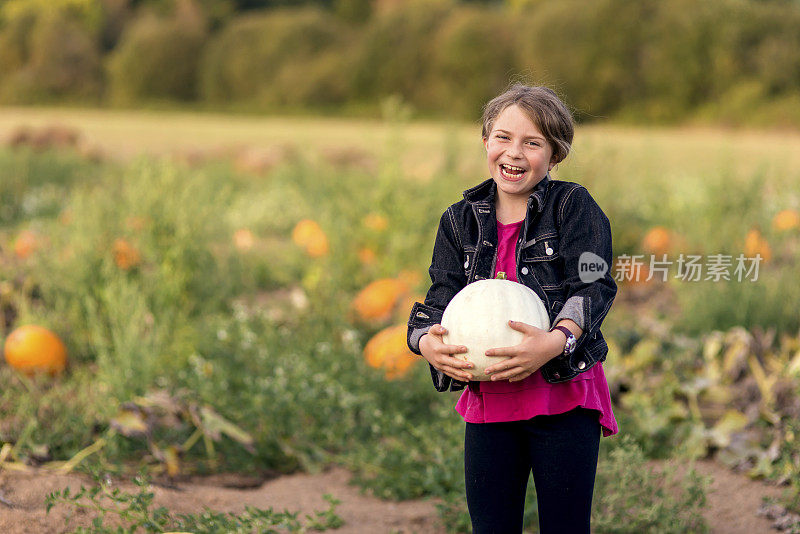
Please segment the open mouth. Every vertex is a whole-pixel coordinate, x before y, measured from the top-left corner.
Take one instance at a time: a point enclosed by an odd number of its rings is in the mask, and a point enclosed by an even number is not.
[[[513,181],[517,181],[521,179],[524,175],[526,171],[524,168],[506,164],[500,164],[500,171],[503,178],[507,180]]]

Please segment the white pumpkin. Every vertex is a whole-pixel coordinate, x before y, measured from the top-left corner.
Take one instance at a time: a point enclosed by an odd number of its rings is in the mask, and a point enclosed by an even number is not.
[[[453,356],[474,363],[474,368],[467,370],[472,374],[475,381],[489,381],[491,377],[485,374],[485,369],[491,365],[509,358],[498,356],[485,356],[487,349],[518,345],[523,340],[523,333],[513,329],[508,324],[509,320],[518,321],[546,330],[551,326],[545,305],[533,290],[522,284],[500,278],[477,281],[467,285],[453,297],[444,312],[441,323],[448,333],[443,336],[443,343],[466,346],[468,351]]]

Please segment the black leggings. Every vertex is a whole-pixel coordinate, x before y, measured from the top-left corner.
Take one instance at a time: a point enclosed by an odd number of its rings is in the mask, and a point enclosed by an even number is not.
[[[579,407],[562,414],[536,416],[528,420],[496,423],[466,423],[465,438],[465,472],[467,502],[474,534],[501,534],[518,533],[522,531],[525,497],[529,473],[533,472],[538,505],[539,527],[542,534],[556,533],[573,534],[590,532],[591,506],[597,465],[600,437],[599,412]]]

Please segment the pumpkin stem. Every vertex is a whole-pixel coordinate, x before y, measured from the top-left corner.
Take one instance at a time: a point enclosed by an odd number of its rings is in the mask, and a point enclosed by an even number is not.
[[[498,272],[495,278],[496,279],[502,280],[506,280],[506,273],[502,271]]]

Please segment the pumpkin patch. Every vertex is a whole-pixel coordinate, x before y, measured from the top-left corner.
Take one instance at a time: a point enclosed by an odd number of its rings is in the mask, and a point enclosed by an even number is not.
[[[67,353],[65,345],[58,336],[46,328],[36,325],[23,325],[12,331],[6,340],[4,348],[4,355],[7,363],[13,368],[27,375],[45,372],[53,375],[63,372],[67,362]]]
[[[401,324],[383,329],[370,339],[364,349],[364,359],[370,367],[386,370],[386,379],[395,379],[403,377],[419,358],[408,349],[406,342],[407,324]]]
[[[775,215],[772,222],[773,228],[777,231],[782,232],[794,229],[800,228],[800,212],[788,209],[779,212]]]
[[[40,246],[40,241],[37,234],[30,230],[23,230],[18,236],[14,243],[14,251],[17,257],[21,259],[25,259],[31,256]]]
[[[756,255],[760,255],[764,261],[769,261],[772,255],[770,246],[766,239],[762,235],[760,231],[756,229],[751,229],[747,234],[745,240],[744,254],[749,257],[755,257]]]
[[[308,255],[316,258],[326,256],[329,252],[329,243],[326,235],[320,226],[316,221],[309,219],[304,219],[297,223],[292,232],[292,239],[294,243],[303,248]]]
[[[660,255],[669,253],[672,247],[672,239],[671,232],[666,228],[662,226],[657,226],[650,229],[645,235],[642,242],[642,247],[645,252]]]
[[[408,290],[408,284],[402,280],[393,278],[378,279],[369,284],[358,293],[353,301],[352,306],[358,317],[364,321],[384,321],[389,319],[399,300]]]
[[[123,238],[117,238],[113,245],[113,254],[115,263],[121,270],[128,270],[138,266],[141,261],[141,256],[139,252],[130,242]]]

